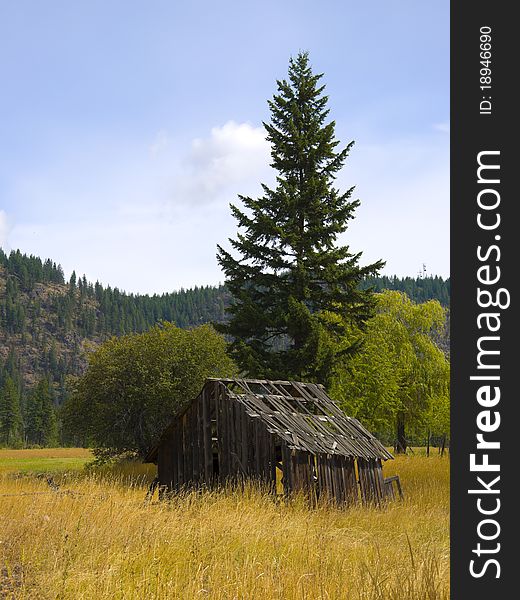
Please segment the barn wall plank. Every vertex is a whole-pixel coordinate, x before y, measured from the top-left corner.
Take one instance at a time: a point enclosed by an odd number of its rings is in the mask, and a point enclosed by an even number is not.
[[[210,398],[211,391],[205,387],[202,394],[202,442],[203,450],[204,472],[204,480],[207,485],[210,486],[213,478],[213,463],[212,446],[211,423]]]
[[[293,490],[291,464],[291,453],[289,449],[285,443],[281,443],[282,457],[282,466],[283,476],[282,481],[284,489],[284,493],[287,495],[291,494],[292,490]]]

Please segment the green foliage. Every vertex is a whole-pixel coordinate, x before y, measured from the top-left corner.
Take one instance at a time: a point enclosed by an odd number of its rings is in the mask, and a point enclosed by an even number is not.
[[[66,284],[62,267],[49,259],[44,260],[15,251],[8,255],[0,249],[0,358],[0,386],[1,390],[7,376],[11,377],[19,394],[22,424],[15,437],[10,433],[10,443],[36,443],[32,434],[27,435],[26,428],[32,407],[32,392],[42,379],[48,379],[53,403],[59,416],[61,406],[69,394],[66,382],[69,376],[80,376],[86,368],[86,349],[94,348],[111,336],[146,331],[162,320],[170,321],[183,328],[196,326],[207,322],[222,323],[226,321],[225,309],[232,303],[230,291],[224,286],[215,287],[207,286],[154,296],[127,294],[117,289],[88,282],[85,276],[71,277]],[[295,362],[311,357],[313,362],[312,374],[314,379],[328,384],[330,380],[330,366],[341,363],[341,352],[346,352],[357,337],[343,334],[351,330],[337,314],[324,311],[312,312],[306,304],[290,300],[291,326],[305,332],[306,340],[299,352],[294,353]],[[360,283],[360,287],[372,287],[377,290],[388,289],[406,291],[414,302],[436,297],[444,306],[449,304],[449,281],[436,277],[403,278],[389,277],[366,277]],[[435,342],[448,353],[450,332],[447,327],[434,333]],[[77,437],[62,426],[59,437],[61,443],[85,443],[84,436]],[[270,349],[275,351],[288,349],[289,336],[270,341]],[[438,412],[431,416],[432,431],[445,429],[446,425],[438,425]],[[246,371],[261,373],[253,355]],[[40,445],[56,442],[44,441]]]
[[[84,436],[93,444],[116,454],[134,452],[144,456],[174,415],[199,393],[207,377],[225,377],[235,374],[235,366],[226,353],[226,341],[209,325],[203,325],[191,330],[184,330],[166,322],[154,327],[147,333],[129,335],[109,340],[89,356],[87,372],[78,380],[75,391],[65,407],[63,418],[68,430]]]
[[[56,337],[62,337],[72,332],[82,337],[103,337],[145,331],[162,320],[173,322],[180,327],[190,327],[209,322],[222,322],[225,318],[225,306],[229,304],[230,293],[223,287],[204,286],[160,295],[138,295],[125,293],[116,288],[89,283],[84,276],[80,278],[73,272],[67,285],[65,284],[62,267],[48,259],[43,261],[39,258],[12,251],[8,257],[0,247],[0,277],[5,276],[6,288],[5,297],[0,296],[0,328],[11,334],[27,332],[34,338],[41,334],[40,317],[46,316]]]
[[[209,322],[222,323],[226,321],[226,310],[231,304],[231,295],[226,286],[206,286],[159,295],[137,295],[124,293],[117,289],[87,282],[85,276],[77,279],[77,284],[65,286],[62,267],[49,259],[45,260],[13,251],[8,257],[0,248],[0,264],[5,270],[6,291],[4,297],[0,297],[0,328],[10,334],[26,332],[35,341],[43,335],[40,319],[45,318],[49,323],[49,329],[56,339],[75,333],[82,337],[103,337],[145,331],[162,320],[173,322],[180,327],[191,327]],[[370,287],[377,291],[392,289],[406,292],[414,301],[419,302],[433,298],[437,299],[444,305],[449,304],[449,281],[438,277],[420,278],[373,277],[363,278],[359,286],[364,289]],[[50,295],[43,299],[39,293],[33,294],[37,284],[59,284],[49,288]],[[49,374],[55,381],[59,380],[62,373],[45,369],[43,374]],[[29,273],[29,278],[24,277],[23,272]]]
[[[54,446],[58,443],[58,433],[56,413],[53,400],[52,389],[48,379],[43,377],[28,395],[25,410],[25,436],[27,445]]]
[[[435,299],[439,301],[442,306],[448,307],[450,303],[450,279],[445,280],[440,276],[410,277],[380,276],[378,277],[368,277],[362,282],[361,287],[366,288],[371,287],[374,291],[379,292],[386,290],[399,291],[403,292],[416,303],[420,303]]]
[[[16,445],[21,441],[22,433],[22,422],[20,404],[20,392],[15,382],[11,376],[7,375],[0,390],[0,443],[7,445]]]
[[[219,245],[217,257],[226,275],[226,284],[234,299],[229,309],[230,321],[218,328],[232,338],[231,352],[242,369],[252,376],[309,380],[328,379],[327,367],[335,357],[330,354],[328,363],[319,360],[322,337],[341,337],[348,325],[362,326],[373,312],[374,304],[371,290],[362,290],[360,284],[365,277],[376,275],[384,263],[380,261],[365,267],[359,267],[360,253],[353,254],[347,246],[336,246],[337,236],[346,230],[360,201],[351,199],[353,188],[341,193],[333,184],[337,173],[343,167],[353,143],[338,151],[334,121],[328,121],[327,97],[320,82],[322,75],[313,75],[307,53],[299,53],[289,64],[288,80],[277,81],[278,92],[269,103],[272,123],[264,124],[271,147],[272,165],[277,172],[277,186],[274,190],[263,185],[264,196],[256,199],[239,196],[246,210],[231,205],[232,213],[238,223],[238,237],[229,241],[238,259]],[[337,313],[343,317],[332,325],[323,313]],[[329,354],[334,352],[334,345],[329,345]]]
[[[49,259],[43,261],[39,258],[32,255],[28,256],[20,252],[19,250],[13,251],[8,255],[0,248],[0,266],[6,267],[7,272],[12,275],[23,289],[33,289],[35,282],[45,282],[64,283],[64,279],[62,267],[53,262]]]
[[[362,349],[349,363],[338,368],[332,386],[331,393],[349,415],[357,418],[374,431],[387,434],[396,427],[401,430],[399,434],[405,437],[405,427],[409,433],[426,432],[427,428],[440,435],[449,432],[449,361],[433,340],[435,331],[444,326],[445,312],[437,300],[415,305],[404,293],[387,291],[378,295],[377,313],[369,322],[364,334],[350,334],[362,341]]]

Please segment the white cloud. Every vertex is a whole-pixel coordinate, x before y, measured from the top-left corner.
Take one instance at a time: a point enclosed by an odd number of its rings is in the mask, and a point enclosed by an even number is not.
[[[210,204],[226,196],[228,202],[235,199],[237,193],[248,194],[258,190],[260,181],[273,178],[268,167],[270,146],[265,138],[264,129],[245,123],[239,124],[233,121],[229,121],[222,126],[212,128],[209,137],[193,139],[191,150],[183,162],[184,171],[175,191],[176,200],[187,202],[193,206]]]
[[[224,125],[213,127],[207,136],[195,138],[183,144],[164,130],[158,132],[149,150],[149,160],[138,156],[126,157],[125,169],[112,171],[112,179],[119,180],[119,193],[112,194],[112,198],[118,197],[118,215],[124,218],[144,219],[159,218],[174,221],[184,217],[187,211],[204,211],[211,206],[220,206],[225,212],[230,202],[237,202],[237,194],[248,195],[261,193],[260,182],[272,183],[274,176],[270,166],[270,147],[265,138],[264,128],[228,120]]]

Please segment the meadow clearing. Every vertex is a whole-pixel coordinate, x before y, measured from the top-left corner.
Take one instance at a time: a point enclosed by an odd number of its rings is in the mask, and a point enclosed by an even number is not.
[[[110,599],[252,599],[439,600],[449,598],[449,457],[419,455],[401,456],[385,464],[385,475],[400,474],[406,499],[391,503],[383,509],[358,507],[342,510],[328,506],[310,509],[302,498],[279,502],[251,486],[247,489],[185,494],[169,502],[145,501],[147,485],[153,475],[153,465],[127,465],[114,469],[84,470],[91,453],[81,449],[50,449],[42,450],[0,450],[0,598],[95,600]],[[47,481],[49,472],[60,489],[52,489]]]

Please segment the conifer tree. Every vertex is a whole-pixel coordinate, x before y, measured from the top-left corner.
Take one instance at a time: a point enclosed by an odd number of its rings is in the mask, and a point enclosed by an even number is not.
[[[237,238],[229,240],[236,256],[219,246],[217,258],[225,273],[227,286],[233,297],[229,323],[219,328],[232,338],[231,351],[241,368],[250,375],[328,381],[333,363],[338,357],[328,339],[343,335],[345,326],[362,327],[375,310],[372,290],[360,290],[359,284],[365,277],[376,274],[384,264],[380,261],[364,267],[359,266],[360,253],[352,253],[348,246],[337,246],[337,236],[345,232],[360,201],[351,199],[354,187],[342,192],[334,187],[335,176],[344,164],[354,142],[339,151],[335,133],[335,121],[327,121],[329,111],[321,74],[313,75],[307,53],[299,53],[289,64],[288,80],[277,81],[278,92],[269,103],[272,123],[264,124],[271,147],[272,166],[277,172],[276,187],[272,189],[262,184],[263,195],[256,199],[239,195],[245,209],[230,205],[239,229]],[[355,345],[336,351],[345,354],[355,351]]]
[[[10,375],[7,375],[0,391],[0,441],[6,444],[7,446],[15,444],[21,437],[22,423],[20,408],[20,393],[15,382]]]
[[[69,296],[74,297],[77,285],[77,277],[75,271],[73,271],[70,278],[69,283]]]
[[[29,395],[27,399],[25,419],[26,423],[25,433],[27,442],[44,446],[54,445],[57,441],[57,421],[54,406],[51,387],[48,379],[43,377]]]

